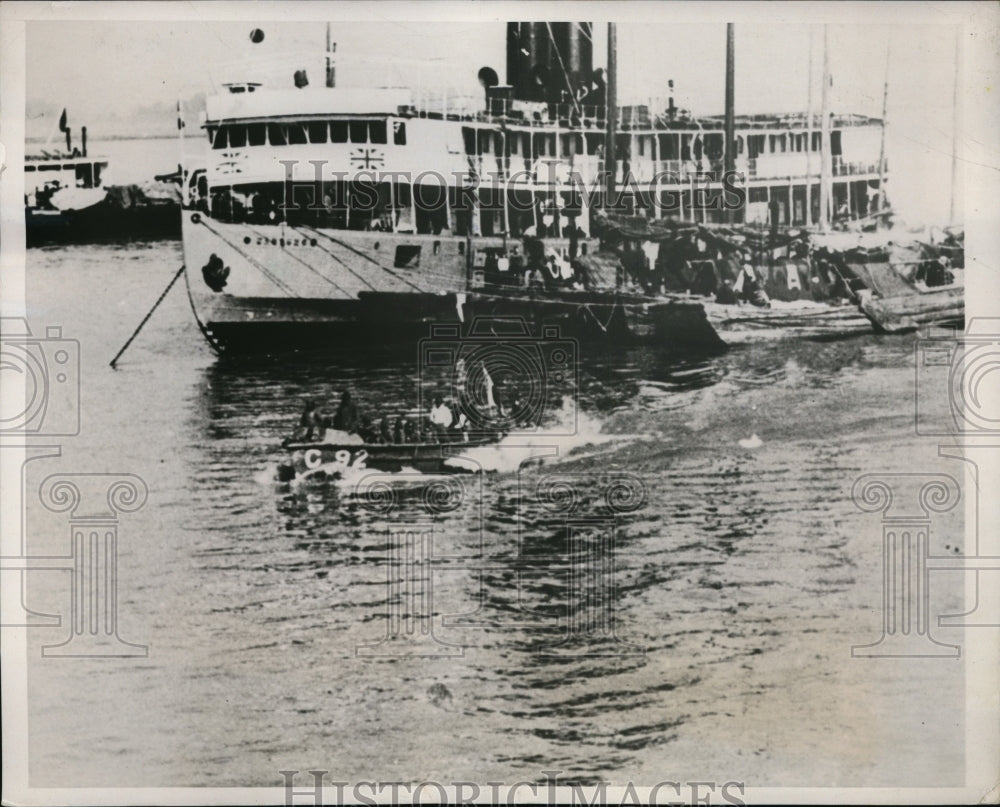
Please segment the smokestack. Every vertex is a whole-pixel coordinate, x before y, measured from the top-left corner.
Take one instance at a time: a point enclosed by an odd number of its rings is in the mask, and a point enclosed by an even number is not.
[[[562,101],[564,93],[576,95],[581,86],[590,89],[593,67],[592,23],[560,22],[509,22],[507,26],[506,73],[507,83],[513,88],[513,97],[517,99],[543,101],[554,103]]]
[[[326,32],[326,65],[325,86],[332,89],[335,85],[335,68],[330,54],[334,52],[336,45],[332,43],[331,34],[331,28],[330,23],[327,23]]]
[[[82,156],[85,157],[87,156],[87,127],[82,125],[81,130],[81,142]]]
[[[71,137],[71,127],[67,126],[65,130],[66,138],[66,148],[68,153],[72,154]]]

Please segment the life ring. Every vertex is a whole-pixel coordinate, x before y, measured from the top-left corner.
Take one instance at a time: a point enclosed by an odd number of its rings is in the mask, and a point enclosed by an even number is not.
[[[304,455],[304,463],[307,469],[313,469],[317,468],[322,464],[321,459],[321,452],[317,449],[308,449]]]
[[[190,219],[192,223],[197,224],[201,222],[201,218],[200,213],[196,212],[191,215]]]

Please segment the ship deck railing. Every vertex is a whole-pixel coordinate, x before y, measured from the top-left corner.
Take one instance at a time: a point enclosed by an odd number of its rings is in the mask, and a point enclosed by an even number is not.
[[[531,102],[499,98],[486,99],[480,95],[451,94],[445,91],[430,93],[416,91],[410,108],[400,111],[415,117],[550,129],[567,128],[602,131],[606,124],[604,104]],[[618,106],[617,126],[620,132],[643,130],[674,130],[723,132],[725,119],[721,116],[694,116],[674,106],[669,99],[652,98],[643,102]],[[804,112],[781,115],[737,115],[735,121],[736,128],[742,130],[820,130],[820,115],[814,115],[811,128]],[[832,115],[832,125],[836,128],[844,128],[880,125],[881,120],[858,114]]]
[[[515,185],[527,184],[542,185],[570,185],[582,183],[588,187],[604,176],[606,161],[598,155],[575,155],[571,157],[538,157],[533,159],[519,155],[506,156],[486,154],[467,157],[483,182],[511,182]],[[654,160],[641,156],[628,160],[618,159],[615,176],[621,181],[628,175],[630,180],[641,184],[654,183],[658,186],[722,183],[725,175],[724,161],[720,159]],[[757,159],[737,158],[734,170],[748,181],[759,180],[788,181],[818,179],[820,172],[820,155],[815,152],[809,161],[804,153],[790,155],[801,158],[793,161],[770,160],[770,165]],[[879,175],[878,163],[870,161],[845,161],[841,156],[832,159],[832,176],[837,177]]]

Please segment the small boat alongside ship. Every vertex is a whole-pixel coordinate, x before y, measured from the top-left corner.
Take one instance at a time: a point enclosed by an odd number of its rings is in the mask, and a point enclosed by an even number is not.
[[[946,230],[946,239],[942,244],[913,241],[904,260],[894,262],[892,250],[885,249],[879,260],[867,262],[862,269],[865,274],[865,288],[859,292],[859,307],[877,331],[887,333],[900,333],[914,331],[927,326],[964,328],[964,233],[959,229]]]

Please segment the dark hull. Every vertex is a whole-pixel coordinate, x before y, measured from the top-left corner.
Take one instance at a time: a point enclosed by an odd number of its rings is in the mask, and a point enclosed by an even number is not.
[[[456,326],[463,335],[480,319],[520,319],[523,337],[539,337],[554,326],[560,336],[615,345],[648,339],[679,355],[724,349],[699,302],[671,296],[651,297],[614,289],[586,291],[569,288],[530,289],[487,282],[486,259],[506,249],[502,238],[484,237],[473,241],[457,236],[287,227],[276,225],[219,222],[202,213],[192,212],[182,217],[187,288],[192,308],[205,336],[219,352],[280,352],[331,348],[360,343],[414,345],[416,340],[433,336],[434,326]],[[552,248],[569,248],[556,238]]]
[[[362,293],[357,299],[224,298],[206,321],[198,320],[204,334],[217,351],[226,353],[247,352],[280,352],[336,348],[363,340],[376,344],[408,344],[431,335],[433,326],[450,324],[463,327],[478,319],[523,319],[532,334],[540,334],[543,327],[558,326],[560,336],[587,341],[618,343],[650,341],[680,354],[714,352],[725,347],[699,303],[655,298],[625,298],[615,294],[594,292],[505,295],[470,292],[466,294]]]
[[[107,203],[102,203],[80,211],[58,211],[25,209],[26,245],[32,247],[54,244],[89,243],[108,243],[138,240],[179,240],[181,236],[180,207],[170,204],[158,204],[122,209]]]

